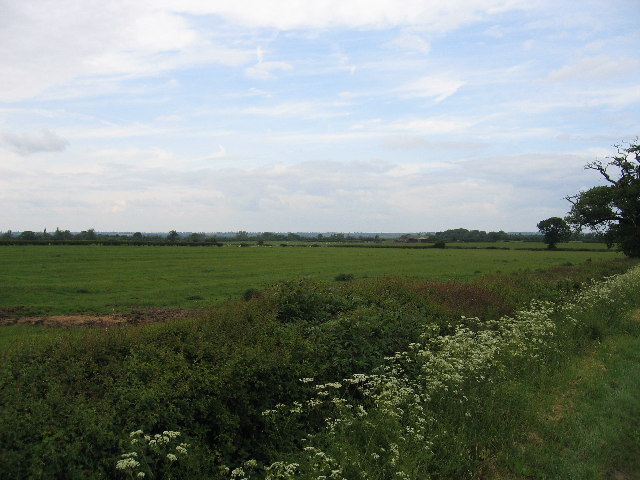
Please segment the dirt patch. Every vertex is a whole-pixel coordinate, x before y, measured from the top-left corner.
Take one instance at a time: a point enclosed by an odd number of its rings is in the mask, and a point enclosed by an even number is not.
[[[613,473],[613,477],[612,478],[616,480],[635,480],[636,477],[631,476],[631,475],[625,472],[619,471],[617,471]]]
[[[193,318],[198,316],[199,312],[189,310],[173,309],[142,309],[120,314],[93,314],[20,316],[22,307],[14,309],[6,309],[0,310],[0,325],[33,325],[63,328],[86,327],[102,327],[132,325],[136,325],[165,322],[171,320]]]

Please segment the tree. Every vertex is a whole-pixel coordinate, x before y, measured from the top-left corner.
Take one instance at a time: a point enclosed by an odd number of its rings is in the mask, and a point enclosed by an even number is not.
[[[167,241],[170,242],[176,242],[179,240],[180,236],[177,232],[176,230],[171,230],[168,234],[166,238]]]
[[[187,241],[194,242],[194,243],[201,242],[204,240],[204,235],[199,233],[194,233],[196,232],[192,233],[188,236]]]
[[[640,257],[640,145],[636,137],[635,143],[629,143],[628,146],[616,145],[617,155],[608,158],[607,162],[598,160],[586,165],[585,169],[596,170],[604,179],[607,184],[595,187],[566,198],[572,205],[567,220],[578,229],[586,227],[603,235],[608,246],[616,245],[626,255],[632,257]]]
[[[35,232],[26,230],[20,233],[18,237],[19,239],[24,240],[32,241],[37,239]]]
[[[70,231],[68,230],[61,231],[58,227],[56,230],[53,235],[53,239],[56,240],[65,240],[72,239],[73,237]]]
[[[95,229],[91,228],[85,231],[81,231],[77,236],[77,238],[84,240],[91,240],[89,241],[97,240],[97,236],[95,232]]]
[[[548,246],[549,249],[555,249],[558,242],[568,241],[571,237],[571,229],[564,219],[557,217],[552,217],[541,221],[536,225],[540,232],[544,234],[544,241]]]

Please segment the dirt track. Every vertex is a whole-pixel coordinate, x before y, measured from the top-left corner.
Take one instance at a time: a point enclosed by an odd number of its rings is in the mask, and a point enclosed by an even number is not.
[[[141,309],[119,314],[89,314],[59,315],[47,315],[25,316],[21,307],[7,309],[0,309],[0,325],[35,325],[51,327],[106,327],[111,326],[134,325],[163,322],[176,319],[192,318],[198,315],[196,311],[173,309]]]

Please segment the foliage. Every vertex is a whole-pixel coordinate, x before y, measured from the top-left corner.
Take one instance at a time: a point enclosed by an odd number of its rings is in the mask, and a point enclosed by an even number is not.
[[[436,233],[433,239],[452,241],[462,241],[471,242],[502,241],[514,239],[512,235],[510,235],[503,231],[495,232],[490,232],[475,230],[470,230],[463,228],[457,228],[455,229],[451,229]]]
[[[176,230],[171,230],[168,234],[166,238],[167,241],[170,242],[175,242],[179,240],[180,236],[177,232]]]
[[[340,273],[333,279],[336,281],[350,281],[354,279],[356,277],[352,274]]]
[[[557,217],[552,217],[541,221],[536,225],[540,232],[544,234],[544,240],[550,250],[556,248],[557,243],[567,241],[571,238],[571,229],[564,219]]]
[[[626,146],[617,146],[617,155],[610,157],[607,162],[597,161],[587,164],[585,168],[597,171],[608,184],[594,187],[567,198],[572,205],[568,218],[569,222],[579,228],[587,227],[603,233],[608,245],[617,245],[622,252],[631,257],[640,257],[640,145],[637,141]]]

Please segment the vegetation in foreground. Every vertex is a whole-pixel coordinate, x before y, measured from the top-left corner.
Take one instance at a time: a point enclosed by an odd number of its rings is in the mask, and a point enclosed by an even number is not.
[[[585,282],[625,271],[632,265],[628,260],[480,278],[466,283],[388,278],[325,283],[301,280],[282,283],[251,295],[247,301],[233,301],[196,319],[136,328],[84,331],[78,336],[30,339],[0,354],[0,478],[111,478],[142,473],[148,478],[371,478],[470,478],[482,462],[516,439],[531,411],[527,392],[566,364],[567,359],[610,333],[632,331],[623,314],[639,301],[639,269],[586,287]],[[138,450],[133,440],[147,442],[144,450]]]

